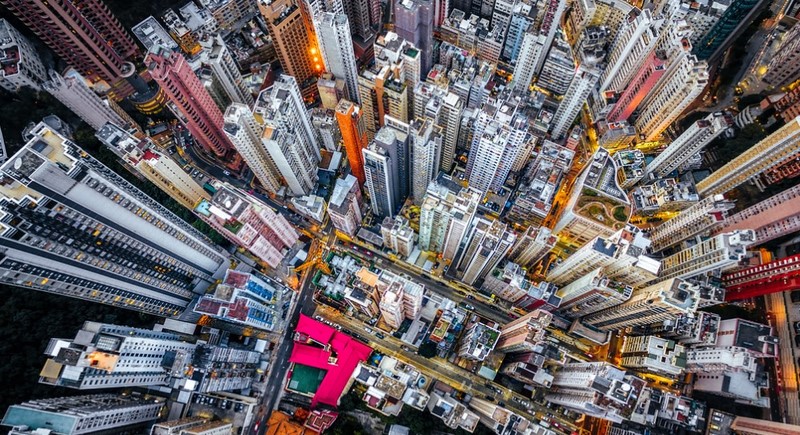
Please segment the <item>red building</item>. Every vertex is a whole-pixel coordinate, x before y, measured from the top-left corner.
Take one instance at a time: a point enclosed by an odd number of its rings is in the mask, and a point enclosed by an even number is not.
[[[131,89],[121,77],[122,66],[125,59],[139,55],[139,48],[117,19],[101,0],[0,0],[0,4],[5,6],[70,66],[76,69],[85,77],[93,82],[103,80],[110,84],[117,95],[130,93]]]
[[[214,153],[217,157],[224,158],[235,153],[232,145],[223,131],[224,117],[210,95],[183,56],[160,47],[155,51],[150,51],[145,61],[152,77],[164,91],[169,99],[181,113],[191,135],[206,149]]]
[[[800,253],[789,257],[729,273],[723,274],[723,284],[726,290],[726,301],[732,301],[746,299],[773,293],[800,289]]]
[[[365,177],[362,150],[367,146],[367,135],[360,108],[353,103],[342,98],[336,108],[336,118],[342,134],[342,138],[352,174],[357,178],[360,186],[364,185]]]
[[[665,71],[665,61],[662,54],[657,54],[654,50],[646,59],[642,66],[618,99],[614,107],[608,115],[606,120],[610,123],[618,122],[627,120],[654,87]]]

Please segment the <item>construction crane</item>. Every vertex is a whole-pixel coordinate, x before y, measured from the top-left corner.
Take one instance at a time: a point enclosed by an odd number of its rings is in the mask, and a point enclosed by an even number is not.
[[[306,271],[312,267],[316,267],[324,273],[328,275],[332,275],[332,271],[328,265],[323,259],[324,250],[320,246],[317,240],[313,240],[310,248],[309,249],[309,255],[306,261],[298,267],[289,267],[289,273],[293,287],[297,290],[300,282],[304,280],[299,278],[297,274]]]

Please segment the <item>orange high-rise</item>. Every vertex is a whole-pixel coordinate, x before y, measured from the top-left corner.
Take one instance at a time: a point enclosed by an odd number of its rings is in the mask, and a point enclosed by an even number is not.
[[[362,153],[362,149],[367,146],[367,134],[360,108],[352,102],[342,98],[336,108],[336,116],[341,132],[348,160],[351,168],[351,172],[358,180],[361,186],[365,181],[365,177]]]

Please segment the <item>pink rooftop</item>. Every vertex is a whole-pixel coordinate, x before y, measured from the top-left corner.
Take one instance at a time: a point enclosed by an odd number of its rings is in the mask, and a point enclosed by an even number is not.
[[[327,371],[318,388],[312,400],[312,410],[319,402],[334,407],[338,407],[338,401],[342,394],[359,362],[366,361],[372,351],[370,347],[331,327],[301,314],[296,328],[296,332],[325,347],[324,349],[318,346],[295,341],[289,361],[293,363],[311,367]],[[331,364],[330,359],[331,355],[338,358],[335,364]]]

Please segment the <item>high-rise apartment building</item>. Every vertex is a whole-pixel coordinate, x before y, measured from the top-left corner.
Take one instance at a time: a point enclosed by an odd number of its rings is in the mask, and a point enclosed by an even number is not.
[[[539,62],[543,62],[538,74],[536,84],[538,86],[551,91],[559,95],[565,94],[572,82],[575,72],[575,63],[570,45],[564,39],[560,32],[558,37],[553,43],[549,51],[545,56],[545,42],[540,39],[534,43],[542,46],[542,53],[538,55],[537,59],[545,58]],[[534,48],[533,54],[539,48]]]
[[[776,88],[780,88],[796,81],[800,76],[800,49],[800,27],[792,27],[783,37],[783,42],[777,50],[775,54],[767,66],[767,71],[762,80],[766,83]]]
[[[72,340],[55,338],[51,339],[45,351],[48,358],[40,376],[40,383],[69,388],[84,390],[116,388],[143,387],[167,385],[170,373],[162,367],[162,361],[168,352],[174,352],[181,359],[190,361],[195,349],[195,344],[184,341],[176,334],[109,324],[87,321]]]
[[[220,183],[215,194],[210,201],[201,201],[194,210],[198,216],[230,241],[246,249],[251,253],[270,267],[276,267],[283,259],[286,252],[297,242],[299,235],[286,218],[255,197],[247,194],[239,189],[229,185]]]
[[[385,217],[380,227],[380,229],[383,240],[383,246],[404,258],[409,257],[414,249],[416,236],[407,219],[399,215],[393,219],[389,217]]]
[[[262,187],[271,194],[276,194],[281,186],[278,171],[269,153],[265,147],[261,139],[265,129],[263,124],[259,124],[246,104],[234,103],[229,106],[224,115],[224,132],[239,154],[251,170]]]
[[[341,132],[346,154],[350,168],[350,172],[356,177],[359,183],[363,185],[365,181],[363,156],[362,151],[367,145],[367,134],[363,114],[359,107],[350,101],[341,99],[336,107],[336,118]]]
[[[499,331],[496,329],[480,322],[476,322],[466,329],[461,339],[461,342],[456,353],[459,357],[474,361],[483,361],[490,353],[494,349],[499,337]]]
[[[233,147],[223,131],[223,115],[185,58],[181,55],[157,46],[154,51],[149,52],[145,61],[152,77],[165,92],[185,120],[188,130],[201,146],[221,158],[229,157]]]
[[[228,254],[208,240],[205,236],[86,153],[75,144],[42,122],[30,131],[31,138],[25,146],[0,168],[6,180],[0,188],[3,198],[0,203],[3,213],[0,243],[4,256],[0,266],[3,282],[164,316],[177,315],[185,309],[196,291],[203,292],[217,273],[227,266]]]
[[[692,53],[702,60],[706,60],[710,63],[716,62],[723,53],[736,39],[755,19],[768,2],[761,0],[738,0],[731,3],[719,19],[695,46]]]
[[[514,66],[518,61],[525,36],[530,32],[534,33],[533,28],[534,23],[538,10],[529,3],[525,2],[518,2],[512,6],[511,14],[509,18],[508,27],[506,31],[506,37],[503,48],[501,59]]]
[[[556,404],[586,415],[619,423],[629,418],[633,411],[646,382],[607,362],[587,362],[583,363],[570,363],[559,369],[554,376],[551,388],[544,397],[548,402]]]
[[[410,193],[416,204],[421,204],[429,184],[439,172],[439,161],[442,144],[442,129],[430,118],[426,117],[422,119],[416,119],[410,123],[409,149],[413,162],[409,167],[411,174]]]
[[[439,170],[449,173],[452,169],[454,162],[458,141],[461,117],[463,110],[464,102],[462,98],[453,92],[448,92],[441,100],[441,107],[436,121],[438,126],[441,127],[443,136],[440,157]]]
[[[2,68],[0,72],[0,87],[15,93],[20,87],[28,87],[39,91],[41,83],[48,79],[47,71],[40,58],[35,48],[28,39],[21,34],[5,19],[0,19],[0,64]]]
[[[525,352],[533,351],[539,342],[543,341],[547,332],[546,329],[550,324],[552,320],[552,314],[546,311],[540,310],[535,310],[508,323],[500,328],[500,334],[495,349],[500,352],[506,353]]]
[[[800,139],[800,116],[791,121],[750,148],[698,183],[697,190],[699,194],[705,196],[717,194],[724,194],[770,169],[780,165],[795,157],[798,151],[798,143]]]
[[[621,330],[630,327],[649,325],[669,320],[673,320],[679,315],[692,315],[698,308],[700,301],[700,290],[698,285],[676,278],[664,280],[634,292],[632,296],[624,303],[583,317],[583,322],[603,331]]]
[[[630,215],[631,209],[629,200],[618,183],[616,175],[619,170],[615,161],[605,149],[599,148],[575,183],[571,194],[563,208],[564,212],[552,231],[576,246],[581,246],[597,236],[609,237],[626,226]],[[598,207],[589,207],[589,203],[594,203]]]
[[[689,247],[663,259],[660,279],[681,278],[689,278],[713,271],[719,270],[724,271],[737,265],[746,256],[746,248],[755,242],[755,231],[749,230],[737,230],[733,232],[720,234]]]
[[[733,124],[733,119],[728,113],[716,112],[696,121],[667,146],[660,154],[647,165],[645,169],[644,180],[648,179],[651,175],[657,178],[664,178],[696,154]]]
[[[727,218],[722,226],[714,232],[718,234],[740,230],[752,229],[755,233],[755,245],[760,245],[775,239],[792,233],[800,229],[800,186],[796,185],[741,211]]]
[[[312,97],[315,89],[314,83],[316,78],[323,70],[323,61],[317,45],[317,41],[311,16],[306,4],[297,0],[264,0],[258,2],[259,9],[267,25],[267,29],[274,46],[284,74],[292,76],[303,91],[303,96],[306,100]]]
[[[579,65],[573,76],[572,81],[563,98],[553,118],[552,123],[551,134],[554,139],[560,139],[564,137],[580,111],[583,107],[589,95],[593,90],[599,78],[600,70],[592,64],[583,63]]]
[[[227,97],[231,102],[245,105],[252,106],[254,101],[253,97],[249,89],[244,82],[236,61],[220,35],[216,35],[211,41],[210,47],[206,52],[206,57],[204,63],[209,66],[213,75],[214,79],[220,86]]]
[[[43,89],[52,95],[71,110],[95,130],[99,130],[104,125],[109,122],[121,126],[129,126],[128,122],[118,114],[86,84],[85,79],[76,71],[71,69],[62,76],[53,70],[49,70],[49,80],[42,83]]]
[[[562,0],[548,0],[545,2],[545,10],[541,20],[539,31],[545,38],[542,48],[542,53],[538,58],[538,60],[533,69],[534,75],[538,75],[544,61],[545,57],[549,52],[555,38],[560,29],[560,24],[564,13],[567,7],[567,2]]]
[[[545,140],[532,162],[528,165],[527,169],[518,180],[519,187],[513,203],[506,216],[507,219],[522,227],[541,224],[550,212],[560,187],[569,172],[574,155],[574,151],[550,141]],[[520,157],[525,160],[531,155],[533,150],[522,150]]]
[[[471,285],[493,270],[513,245],[516,237],[514,233],[508,229],[506,224],[496,220],[491,221],[479,217],[474,223],[465,240],[465,244],[460,252],[460,256],[456,262],[455,275],[466,284]]]
[[[390,217],[394,215],[399,205],[398,181],[396,171],[396,164],[391,157],[388,150],[380,145],[377,141],[372,141],[368,147],[362,150],[365,170],[365,188],[370,200],[371,210],[376,216],[385,217]],[[389,129],[382,129],[381,132],[389,132]],[[395,140],[392,135],[391,141]]]
[[[546,40],[546,36],[534,31],[527,31],[523,36],[516,65],[513,74],[513,85],[518,89],[527,90],[531,82],[536,71],[535,68],[537,64],[541,64],[540,59],[545,57],[544,46]]]
[[[102,432],[124,433],[129,430],[140,432],[159,418],[164,407],[164,401],[145,399],[140,396],[117,394],[95,394],[87,395],[33,400],[9,407],[2,421],[2,425],[12,427],[13,434],[27,434],[50,433],[78,435]]]
[[[637,72],[622,91],[613,107],[606,117],[608,123],[614,123],[627,121],[642,102],[649,94],[657,84],[666,71],[664,55],[660,52],[653,50],[645,60]]]
[[[481,129],[480,136],[477,132],[469,153],[467,165],[467,180],[470,187],[485,193],[491,190],[496,190],[504,184],[513,163],[516,159],[519,150],[514,140],[514,133],[506,126],[494,120]]]
[[[64,61],[92,82],[103,80],[112,86],[112,91],[124,98],[124,81],[120,80],[124,60],[138,54],[139,49],[128,33],[102,0],[88,0],[59,2],[53,3],[41,0],[3,0],[2,4],[10,11]]]
[[[361,203],[362,199],[358,181],[351,173],[344,178],[337,179],[333,192],[329,200],[328,208],[328,212],[331,222],[335,228],[351,237],[355,236],[361,225],[362,220]]]
[[[317,18],[318,43],[326,69],[326,71],[345,81],[346,98],[360,105],[358,86],[358,75],[350,28],[347,15],[328,12]]]
[[[157,146],[148,138],[141,139],[112,123],[107,123],[94,135],[128,166],[157,186],[184,207],[191,209],[202,199],[210,199],[210,195],[199,185],[197,181],[176,162],[159,150]]]
[[[393,3],[394,26],[395,25],[394,31],[402,38],[411,43],[420,50],[421,60],[419,74],[420,78],[426,76],[429,70],[433,65],[433,52],[434,48],[433,37],[435,6],[433,0],[404,0]]]
[[[577,278],[559,290],[557,294],[561,297],[562,301],[558,311],[562,316],[573,319],[585,316],[620,304],[628,300],[633,292],[633,287],[609,278],[604,274],[602,268],[598,268]]]
[[[673,377],[681,376],[686,366],[686,348],[675,341],[654,336],[625,336],[621,350],[621,365],[626,368]]]
[[[734,207],[733,201],[728,200],[722,195],[711,195],[682,211],[676,216],[662,223],[658,226],[650,230],[651,248],[653,252],[658,252],[675,245],[683,241],[699,235],[708,235],[716,229],[721,227],[725,221],[728,211]]]
[[[623,26],[618,32],[610,52],[606,60],[608,64],[599,81],[600,87],[599,92],[602,94],[607,91],[620,92],[626,87],[655,46],[658,37],[657,25],[648,9],[640,10],[634,8],[635,12],[628,16]]]
[[[301,91],[294,77],[282,74],[270,87],[260,93],[252,111],[257,121],[264,124],[265,128],[261,137],[262,143],[284,181],[295,196],[307,195],[314,187],[317,181],[317,166],[321,159],[319,146],[301,95]]]
[[[440,173],[436,179],[429,184],[426,194],[420,207],[419,234],[419,246],[421,250],[440,253],[446,261],[452,261],[456,254],[471,225],[481,197],[481,193],[471,188],[465,188],[446,174]]]
[[[646,141],[654,141],[660,138],[662,134],[701,93],[705,88],[708,82],[708,66],[704,61],[699,61],[693,56],[686,56],[681,58],[680,62],[674,70],[668,71],[640,108],[641,112],[634,124],[638,131]]]
[[[524,267],[529,267],[534,264],[546,254],[551,249],[555,246],[557,239],[551,232],[549,228],[543,227],[530,226],[525,232],[518,237],[517,241],[509,253],[509,258],[518,264]]]

